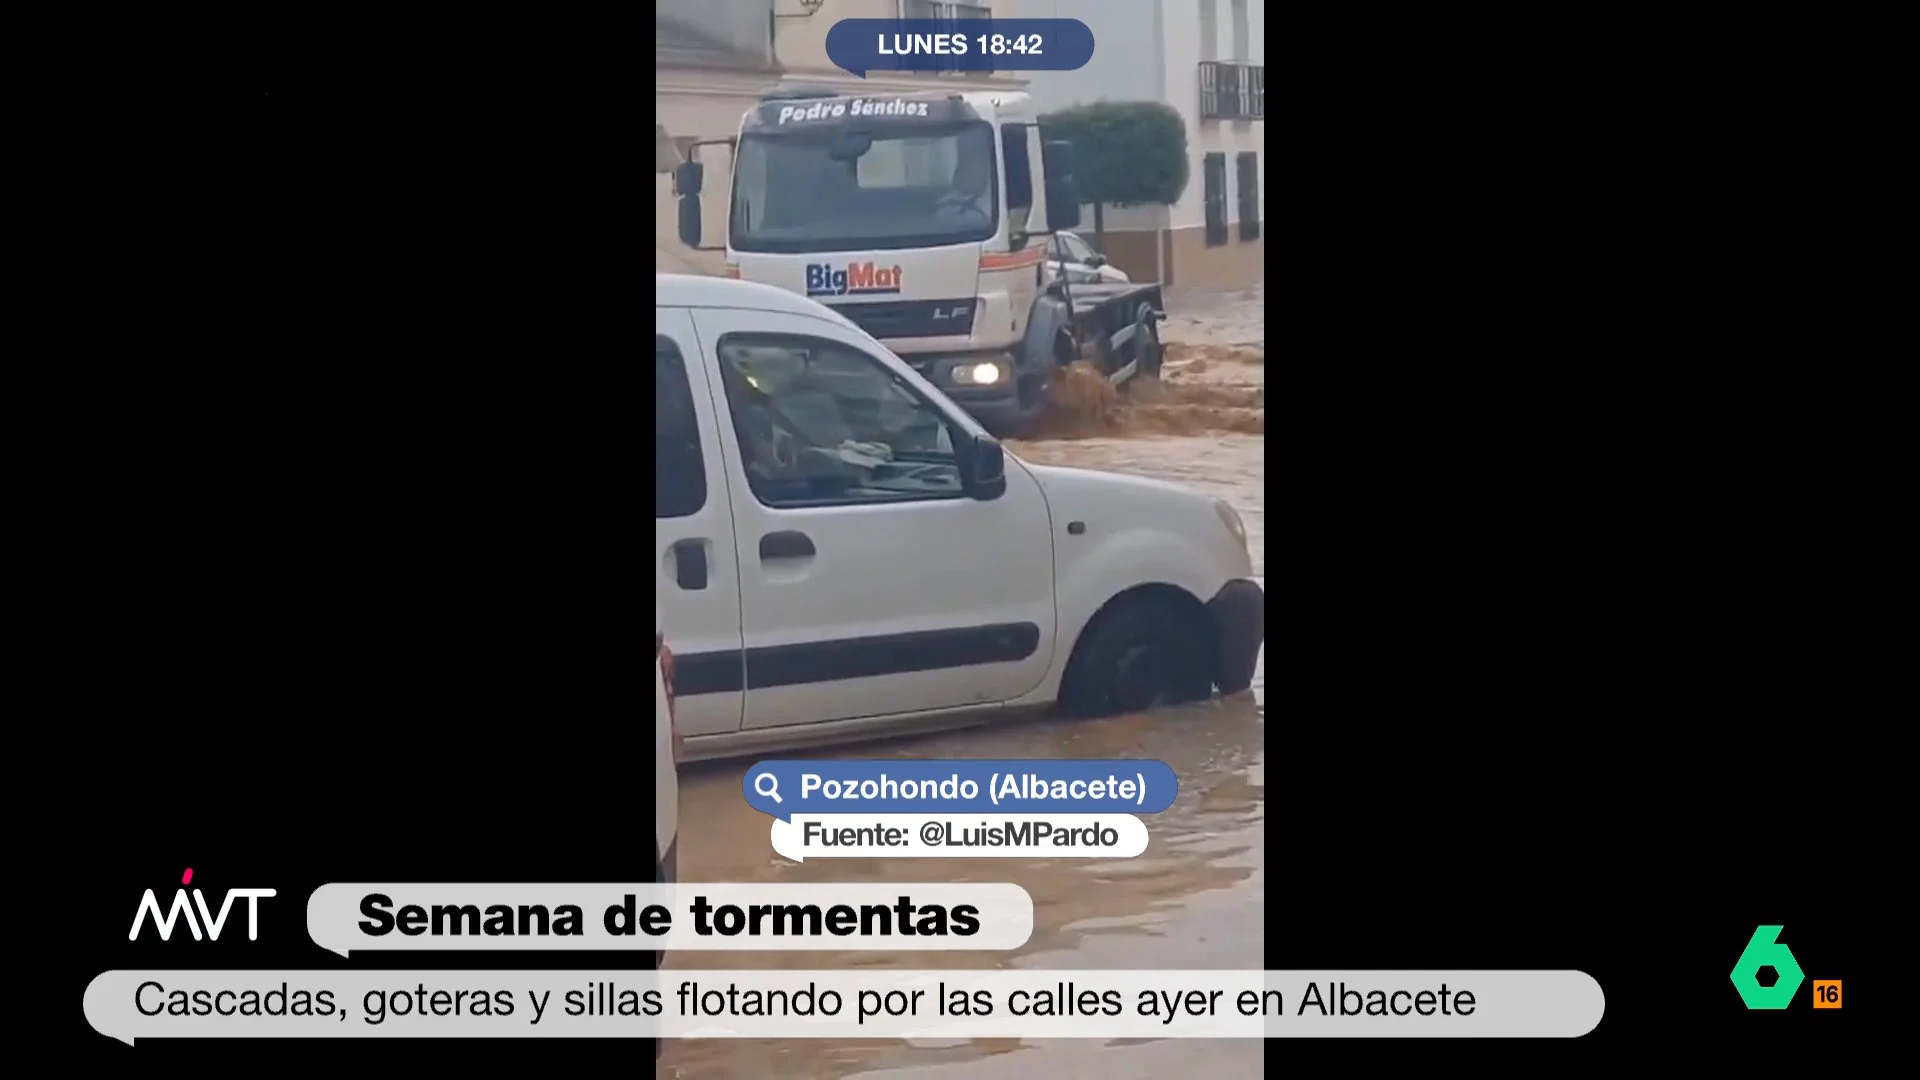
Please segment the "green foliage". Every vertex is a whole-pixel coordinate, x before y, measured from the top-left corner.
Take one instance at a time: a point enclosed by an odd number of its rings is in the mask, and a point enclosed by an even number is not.
[[[1181,197],[1189,178],[1186,128],[1179,112],[1162,102],[1103,102],[1066,108],[1040,117],[1043,137],[1074,143],[1077,162],[1076,177],[1083,197],[1090,203],[1116,205],[1172,204]]]

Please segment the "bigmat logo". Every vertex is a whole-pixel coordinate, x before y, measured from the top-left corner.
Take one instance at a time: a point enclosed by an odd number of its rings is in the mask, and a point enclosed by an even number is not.
[[[830,264],[808,264],[805,269],[807,296],[829,296],[897,294],[901,292],[903,271],[901,266],[881,267],[869,261],[849,263],[844,269],[836,269]]]

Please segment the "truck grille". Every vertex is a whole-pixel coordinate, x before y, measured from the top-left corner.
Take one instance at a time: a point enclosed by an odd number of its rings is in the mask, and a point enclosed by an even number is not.
[[[897,301],[837,304],[829,305],[875,338],[884,339],[969,335],[972,331],[977,305],[975,298],[960,299]]]

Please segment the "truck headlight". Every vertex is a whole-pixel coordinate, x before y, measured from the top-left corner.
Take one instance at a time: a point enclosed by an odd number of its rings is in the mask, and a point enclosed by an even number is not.
[[[1000,366],[994,363],[961,364],[952,369],[952,377],[955,384],[968,385],[992,385],[1000,381],[1002,374]]]
[[[1230,533],[1244,549],[1247,544],[1247,536],[1243,521],[1237,512],[1225,501],[1216,499],[1214,503],[1217,514],[1227,527]]]

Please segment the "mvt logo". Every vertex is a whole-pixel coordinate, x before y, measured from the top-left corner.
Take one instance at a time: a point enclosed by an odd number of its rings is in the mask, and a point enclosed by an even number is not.
[[[849,263],[845,268],[837,269],[830,264],[808,264],[805,269],[806,296],[820,296],[898,294],[901,290],[903,272],[901,266],[881,267],[869,261]]]
[[[163,919],[155,892],[149,888],[144,894],[129,936],[129,941],[138,940],[143,925],[150,914],[162,941],[169,940],[176,920],[183,916],[195,940],[217,940],[236,897],[248,900],[248,940],[257,940],[258,922],[258,900],[275,897],[276,889],[229,889],[217,918],[211,914],[200,889],[191,890],[192,901],[197,905],[199,917],[196,921],[194,906],[189,905],[187,887],[191,882],[194,872],[188,867],[181,878],[182,889],[177,890],[170,910]]]

